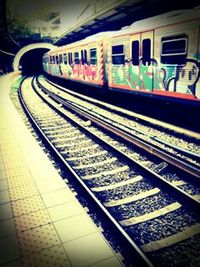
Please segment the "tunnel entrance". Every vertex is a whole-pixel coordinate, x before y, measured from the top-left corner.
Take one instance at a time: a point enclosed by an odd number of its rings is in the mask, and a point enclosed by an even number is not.
[[[42,55],[51,49],[55,48],[55,46],[49,43],[34,43],[26,46],[25,46],[17,52],[13,61],[13,67],[14,71],[18,71],[19,69],[21,70],[23,75],[28,75],[28,76],[32,75],[36,75],[42,72],[43,72],[42,63]]]
[[[42,61],[42,57],[45,52],[49,51],[49,49],[42,48],[38,48],[36,49],[30,50],[24,54],[21,58],[19,62],[19,64],[21,67],[22,75],[29,75],[27,76],[33,75],[37,75],[42,73],[43,72]]]

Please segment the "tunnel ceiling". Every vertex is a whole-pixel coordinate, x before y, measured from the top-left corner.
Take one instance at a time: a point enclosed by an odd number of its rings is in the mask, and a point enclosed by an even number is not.
[[[42,58],[43,54],[50,50],[46,48],[37,48],[28,51],[24,54],[22,56],[20,59],[19,63],[22,68],[22,74],[27,75],[31,75],[40,74],[42,71],[43,73],[42,64]]]

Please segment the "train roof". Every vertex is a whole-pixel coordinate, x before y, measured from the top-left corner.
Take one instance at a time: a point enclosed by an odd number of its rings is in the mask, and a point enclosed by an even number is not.
[[[196,19],[200,19],[200,6],[197,7],[193,9],[189,9],[177,10],[172,11],[146,19],[134,22],[129,26],[123,27],[116,35],[129,33],[130,32],[140,32],[162,27],[172,24],[185,21],[188,20]]]

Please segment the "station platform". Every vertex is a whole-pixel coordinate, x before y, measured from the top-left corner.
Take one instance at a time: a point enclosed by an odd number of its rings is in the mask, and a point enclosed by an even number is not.
[[[124,266],[121,254],[115,252],[98,228],[76,198],[76,194],[71,190],[60,176],[40,146],[25,125],[23,121],[10,99],[9,94],[12,75],[9,74],[0,78],[0,266],[14,267],[23,266],[62,266],[81,267],[86,266],[103,267],[107,266],[112,267],[117,267]]]

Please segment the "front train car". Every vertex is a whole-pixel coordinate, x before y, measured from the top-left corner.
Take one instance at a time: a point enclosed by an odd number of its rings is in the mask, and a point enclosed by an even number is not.
[[[60,47],[50,51],[44,55],[43,59],[43,63],[44,71],[51,75],[61,77],[65,79],[76,81],[102,87],[105,81],[105,65],[106,43],[106,39],[107,33],[100,33],[95,35],[88,37],[83,40]]]
[[[108,52],[108,85],[110,90],[124,90],[124,92],[129,92],[146,95],[148,94],[161,97],[165,97],[185,100],[200,101],[200,10],[197,8],[192,10],[184,10],[174,11],[158,16],[133,23],[132,25],[119,31],[109,39]]]

